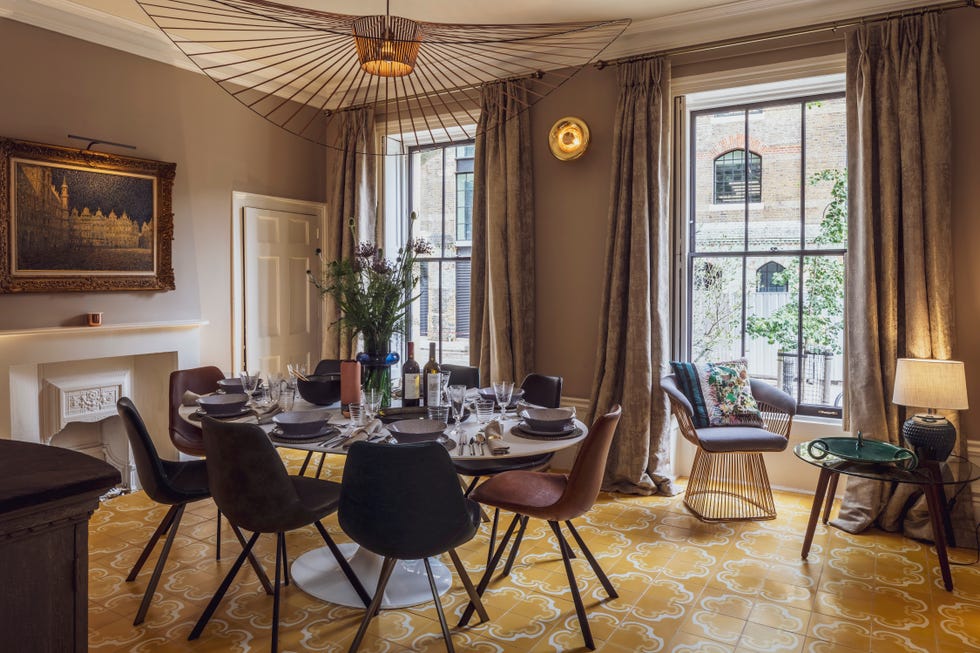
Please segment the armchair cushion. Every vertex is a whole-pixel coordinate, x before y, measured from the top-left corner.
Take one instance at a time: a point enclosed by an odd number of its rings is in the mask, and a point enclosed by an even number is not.
[[[684,362],[671,362],[671,366],[678,380],[679,387],[692,406],[692,418],[695,428],[726,426],[764,427],[758,406],[752,394],[746,359],[742,358],[729,361],[696,364]]]

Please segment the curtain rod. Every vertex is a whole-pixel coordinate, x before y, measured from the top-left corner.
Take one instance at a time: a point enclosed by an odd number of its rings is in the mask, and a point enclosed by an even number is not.
[[[881,13],[873,15],[840,21],[827,22],[795,28],[790,28],[740,37],[734,37],[691,46],[682,46],[644,54],[632,55],[607,61],[601,59],[593,65],[600,70],[608,66],[661,57],[667,57],[708,51],[741,45],[750,44],[826,31],[831,31],[901,17],[931,13],[940,13],[947,10],[963,8],[980,8],[979,0],[956,0],[939,4],[929,5],[898,11]]]

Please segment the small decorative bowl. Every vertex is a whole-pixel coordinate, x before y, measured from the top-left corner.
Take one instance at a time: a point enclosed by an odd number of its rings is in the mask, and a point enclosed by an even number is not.
[[[241,394],[229,393],[231,394],[210,395],[199,397],[197,402],[203,412],[212,416],[225,416],[236,415],[244,411],[248,398],[246,394]]]
[[[574,408],[526,408],[520,412],[520,415],[530,428],[536,431],[551,431],[558,432],[564,430],[570,426],[575,416],[575,412]]]
[[[285,434],[294,435],[300,435],[316,433],[322,429],[327,421],[327,417],[325,413],[316,411],[291,411],[278,414],[273,417],[273,421]]]

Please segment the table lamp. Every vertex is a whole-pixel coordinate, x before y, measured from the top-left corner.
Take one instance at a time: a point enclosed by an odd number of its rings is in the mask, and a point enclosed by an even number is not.
[[[911,407],[926,408],[928,412],[913,415],[903,424],[903,435],[908,445],[917,449],[920,457],[928,460],[943,461],[949,456],[955,444],[956,428],[943,416],[935,413],[936,409],[962,410],[968,408],[964,364],[959,361],[900,358],[897,363],[893,400],[894,404]]]

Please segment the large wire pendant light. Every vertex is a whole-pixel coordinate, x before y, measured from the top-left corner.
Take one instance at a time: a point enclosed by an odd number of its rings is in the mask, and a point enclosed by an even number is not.
[[[597,56],[629,26],[629,19],[592,22],[483,25],[431,23],[389,15],[351,16],[257,0],[136,0],[154,22],[196,66],[241,103],[264,118],[300,137],[329,146],[329,123],[343,110],[372,106],[382,135],[397,139],[403,147],[436,142],[460,142],[474,138],[482,84],[503,79],[534,77],[526,98],[515,99],[524,110],[561,85]]]

